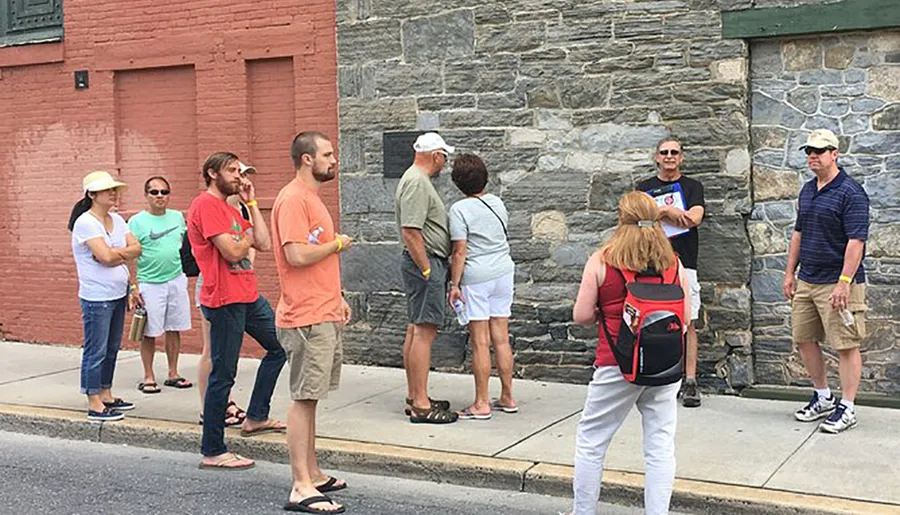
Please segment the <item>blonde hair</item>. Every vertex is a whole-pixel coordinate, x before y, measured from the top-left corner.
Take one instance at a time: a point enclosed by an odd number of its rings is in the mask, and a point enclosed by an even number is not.
[[[677,259],[670,243],[659,221],[659,209],[654,199],[644,192],[634,191],[623,196],[618,205],[619,225],[612,236],[600,249],[601,256],[604,261],[615,268],[639,272],[651,268],[660,272],[667,270],[675,265]],[[639,226],[638,222],[653,222],[647,226]]]

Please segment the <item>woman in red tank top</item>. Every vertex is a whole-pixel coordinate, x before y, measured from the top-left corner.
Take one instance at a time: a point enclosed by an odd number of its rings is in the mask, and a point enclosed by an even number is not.
[[[589,384],[585,404],[577,430],[576,443],[574,489],[574,515],[595,514],[600,491],[603,463],[609,443],[633,407],[637,406],[642,418],[644,456],[646,461],[645,508],[646,514],[664,514],[668,512],[675,472],[674,443],[677,409],[677,394],[681,382],[662,386],[639,386],[626,381],[618,367],[603,329],[598,327],[598,342],[594,364],[595,371]],[[668,270],[679,266],[677,258],[658,220],[659,210],[653,198],[641,191],[625,194],[618,204],[619,224],[613,236],[587,261],[573,312],[574,322],[585,326],[598,324],[598,311],[602,310],[610,337],[616,339],[619,330],[625,297],[625,280],[617,270],[643,271],[647,269]],[[689,284],[682,275],[679,282],[685,290],[685,319],[690,320]]]

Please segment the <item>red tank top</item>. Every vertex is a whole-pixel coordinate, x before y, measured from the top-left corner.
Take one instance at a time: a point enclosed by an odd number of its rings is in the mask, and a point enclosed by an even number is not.
[[[624,303],[626,295],[626,285],[624,277],[614,268],[607,263],[604,282],[600,286],[598,290],[598,304],[603,313],[605,322],[610,335],[613,339],[617,338],[621,322]],[[615,366],[617,363],[607,340],[605,332],[598,323],[598,344],[596,348],[594,366]]]

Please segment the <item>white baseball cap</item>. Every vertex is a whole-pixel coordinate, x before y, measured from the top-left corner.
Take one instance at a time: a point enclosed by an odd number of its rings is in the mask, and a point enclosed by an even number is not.
[[[430,152],[438,150],[443,150],[450,154],[451,154],[455,151],[455,147],[448,145],[440,135],[434,132],[428,132],[419,136],[413,146],[414,150],[417,152]]]
[[[117,181],[106,171],[96,171],[90,173],[83,178],[83,190],[86,192],[95,192],[118,188],[124,191],[128,187],[125,183]]]
[[[809,135],[806,143],[800,147],[800,150],[804,150],[808,147],[818,149],[831,148],[838,149],[840,145],[838,139],[833,132],[827,129],[818,129],[811,132]]]
[[[252,166],[247,165],[242,162],[238,161],[239,166],[240,170],[240,175],[252,174],[256,174],[257,172],[256,168]]]

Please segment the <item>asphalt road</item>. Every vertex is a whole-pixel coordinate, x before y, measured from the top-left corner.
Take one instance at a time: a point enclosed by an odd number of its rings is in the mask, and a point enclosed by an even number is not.
[[[197,469],[199,455],[86,442],[69,441],[0,431],[0,514],[96,515],[101,514],[206,514],[251,515],[286,513],[281,510],[288,493],[290,473],[286,465],[259,462],[255,470],[240,472],[204,471]],[[350,514],[435,515],[484,514],[553,515],[570,509],[570,500],[530,494],[454,486],[429,482],[338,472],[338,476],[346,479],[351,488],[334,494],[334,498],[345,505]],[[639,509],[605,505],[598,512],[611,515],[636,515],[643,512]]]

